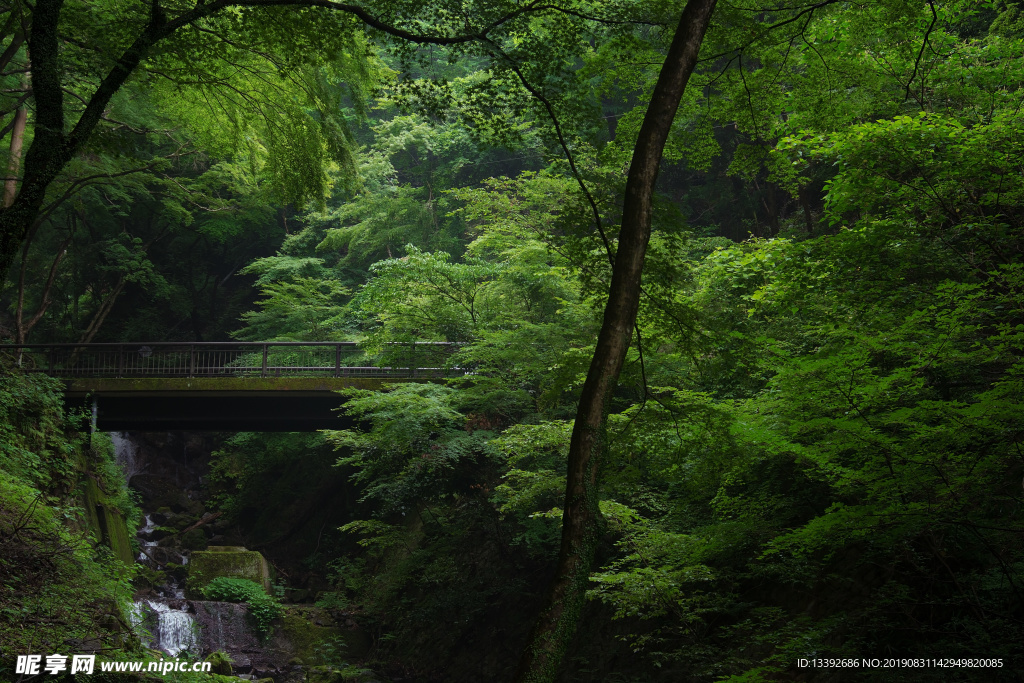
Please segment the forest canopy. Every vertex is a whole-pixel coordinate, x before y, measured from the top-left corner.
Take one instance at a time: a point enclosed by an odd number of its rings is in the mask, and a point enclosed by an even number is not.
[[[423,680],[512,680],[525,648],[518,680],[796,681],[801,658],[1001,658],[983,680],[1015,680],[1024,673],[1024,551],[1021,519],[1024,423],[1024,8],[1008,0],[757,3],[748,0],[488,2],[14,2],[0,8],[0,128],[7,172],[0,227],[5,278],[0,295],[0,336],[13,343],[187,341],[350,341],[383,366],[411,342],[456,342],[449,381],[347,391],[338,400],[360,428],[305,435],[225,434],[212,460],[208,494],[225,518],[261,538],[254,507],[286,504],[277,480],[286,463],[303,460],[345,476],[350,516],[296,556],[270,558],[322,578],[321,604],[352,606],[375,630],[370,668],[400,665]],[[37,493],[54,509],[69,505],[76,465],[53,454],[87,451],[59,422],[55,386],[31,384],[8,353],[1,468],[10,485],[0,493],[0,544],[15,542],[11,525]],[[593,378],[627,254],[636,250],[636,206],[647,222],[635,270],[634,319],[620,315],[621,359],[594,401]],[[528,645],[557,563],[573,551],[581,558],[553,646]],[[586,479],[586,549],[567,549],[574,475]],[[125,598],[125,584],[80,548],[67,562],[89,567],[90,590]],[[632,199],[657,112],[665,133],[649,163],[647,200]],[[578,465],[581,412],[594,405],[593,459]],[[978,680],[979,671],[924,668],[914,680]],[[905,670],[839,672],[834,680],[908,680]],[[675,106],[664,105],[665,80],[682,72]],[[0,609],[18,603],[15,583],[0,583]],[[59,521],[45,513],[45,544],[60,543]],[[290,483],[289,495],[311,498],[321,482]],[[33,411],[47,417],[39,440],[27,435]],[[59,627],[76,633],[86,617],[76,612]]]

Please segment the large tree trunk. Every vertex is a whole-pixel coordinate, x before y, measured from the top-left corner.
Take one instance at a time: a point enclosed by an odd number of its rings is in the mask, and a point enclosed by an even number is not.
[[[63,84],[59,50],[60,40],[59,27],[64,0],[36,0],[28,36],[28,49],[32,67],[32,88],[35,110],[32,142],[25,155],[20,189],[9,206],[0,207],[0,280],[5,276],[40,212],[48,188],[89,137],[111,99],[139,64],[152,45],[178,27],[214,11],[201,4],[181,16],[174,26],[169,27],[158,3],[154,2],[151,21],[120,57],[99,85],[70,133],[66,133]]]
[[[351,15],[366,25],[391,36],[414,44],[451,46],[492,41],[488,33],[526,14],[551,9],[536,1],[517,7],[487,26],[458,35],[419,34],[385,23],[358,5],[322,0],[203,0],[173,17],[155,0],[151,3],[150,20],[118,58],[98,85],[70,132],[66,132],[62,78],[59,28],[64,0],[34,0],[27,37],[24,30],[15,33],[12,41],[0,55],[0,66],[12,59],[26,36],[33,69],[34,126],[32,143],[25,155],[20,189],[9,205],[0,205],[0,285],[13,264],[19,249],[40,212],[48,187],[89,138],[113,97],[135,70],[153,46],[179,29],[209,16],[239,7],[320,7]],[[5,34],[14,24],[14,16],[0,34]]]
[[[20,169],[23,142],[26,127],[28,110],[27,105],[23,104],[16,110],[13,123],[7,174],[5,181],[2,204],[5,209],[13,204],[17,191],[17,180]],[[26,76],[25,90],[29,88]]]
[[[64,104],[59,57],[59,43],[58,26],[63,0],[37,0],[32,16],[32,23],[28,38],[29,57],[33,67],[32,77],[35,112],[32,143],[24,157],[24,172],[20,189],[10,205],[0,208],[0,278],[6,275],[18,251],[37,217],[49,185],[71,157],[64,131]]]
[[[654,190],[664,146],[686,85],[693,70],[716,0],[690,0],[685,8],[657,82],[636,143],[625,190],[622,223],[604,319],[578,407],[570,445],[560,553],[546,605],[538,617],[514,679],[520,683],[552,681],[574,631],[585,599],[591,566],[603,527],[598,505],[598,477],[605,441],[608,400],[616,385],[633,333],[639,304],[642,268],[650,236]]]

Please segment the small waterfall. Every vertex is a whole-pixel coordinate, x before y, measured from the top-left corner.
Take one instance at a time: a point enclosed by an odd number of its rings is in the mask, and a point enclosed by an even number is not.
[[[150,597],[136,600],[128,616],[142,640],[144,646],[157,649],[172,657],[188,652],[199,655],[199,631],[194,616],[188,612],[189,603],[185,601],[185,591],[176,578],[168,576],[163,584],[150,589]],[[159,524],[153,519],[155,512],[144,515],[144,525],[136,532],[141,551],[138,557],[138,562],[154,569],[163,569],[165,563],[179,557],[185,562],[186,556],[173,549],[159,548],[159,540],[153,540],[153,535]],[[118,446],[118,453],[122,453],[121,446],[129,441],[122,441]],[[157,519],[164,520],[158,514]]]
[[[159,542],[152,540],[143,540],[153,532],[157,525],[152,521],[151,516],[147,514],[144,518],[145,525],[137,533],[140,545],[143,549],[157,546]],[[138,557],[138,561],[146,564],[152,562],[152,558],[143,550]]]
[[[151,645],[173,657],[177,657],[180,653],[193,650],[198,644],[197,628],[193,616],[184,610],[174,609],[168,604],[153,600],[145,600],[136,604],[140,612],[144,611],[147,607],[156,617],[156,623],[151,630],[152,640]]]
[[[117,463],[121,468],[124,474],[126,483],[131,481],[132,477],[142,472],[144,468],[139,465],[138,458],[138,445],[134,443],[126,432],[111,432],[110,437],[115,449],[115,458]]]

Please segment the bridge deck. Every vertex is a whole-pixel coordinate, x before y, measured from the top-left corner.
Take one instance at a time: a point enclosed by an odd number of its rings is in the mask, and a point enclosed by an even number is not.
[[[351,423],[336,411],[344,400],[333,392],[346,388],[379,389],[384,382],[435,381],[461,372],[446,364],[456,345],[444,343],[391,344],[379,358],[369,357],[353,342],[230,342],[226,343],[179,343],[0,345],[0,352],[14,365],[62,379],[69,403],[85,403],[93,415],[93,428],[109,431],[129,430],[301,431],[346,428]]]

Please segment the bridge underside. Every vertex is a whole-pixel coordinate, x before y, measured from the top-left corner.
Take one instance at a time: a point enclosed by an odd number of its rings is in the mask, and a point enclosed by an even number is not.
[[[69,405],[84,405],[94,416],[96,429],[103,431],[313,431],[321,429],[342,429],[352,427],[355,422],[338,412],[346,398],[334,392],[345,388],[380,389],[383,380],[372,378],[288,378],[198,378],[78,379],[67,381],[65,392]]]

